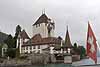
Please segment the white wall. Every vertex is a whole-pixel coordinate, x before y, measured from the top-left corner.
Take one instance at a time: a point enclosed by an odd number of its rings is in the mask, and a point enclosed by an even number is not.
[[[33,27],[33,36],[37,34],[41,34],[42,37],[45,38],[43,37],[48,37],[48,32],[47,25],[44,24],[46,23],[41,23],[39,27],[39,23],[37,26],[38,26],[37,28],[35,24]],[[52,37],[54,37],[54,29],[52,29],[50,34],[51,34]]]
[[[37,34],[40,34],[43,38],[48,36],[47,25],[46,27],[45,23],[41,23],[40,26],[36,27],[36,25],[33,26],[33,36]]]
[[[40,53],[42,53],[42,49],[44,49],[48,47],[50,45],[40,45],[40,49],[39,50],[38,45],[34,46],[27,46],[21,48],[21,53],[29,53],[33,52],[38,53],[40,50]],[[32,49],[29,48],[31,47]],[[35,46],[35,50],[34,48]],[[26,49],[27,48],[29,49]]]

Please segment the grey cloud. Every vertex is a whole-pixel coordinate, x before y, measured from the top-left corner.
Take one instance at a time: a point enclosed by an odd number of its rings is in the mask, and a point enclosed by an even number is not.
[[[83,42],[85,43],[87,28],[87,23],[89,19],[91,24],[91,25],[96,35],[98,40],[100,41],[100,37],[99,39],[100,33],[99,35],[100,31],[99,29],[100,21],[100,1],[98,0],[0,0],[0,29],[5,32],[8,33],[10,33],[14,35],[15,27],[18,23],[19,24],[27,31],[30,36],[32,36],[32,25],[36,20],[42,13],[42,11],[45,7],[46,14],[55,21],[56,25],[56,32],[55,30],[56,34],[54,35],[58,36],[62,36],[63,38],[65,37],[66,29],[66,25],[70,26],[69,27],[69,30],[72,41],[73,42],[77,41],[78,43],[79,41],[83,43]]]

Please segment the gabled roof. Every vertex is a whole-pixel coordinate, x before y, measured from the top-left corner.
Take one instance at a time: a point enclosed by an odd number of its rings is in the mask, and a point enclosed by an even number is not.
[[[68,26],[67,29],[65,39],[65,43],[64,47],[72,47],[72,45],[70,39],[69,33],[68,30]]]
[[[50,19],[45,15],[47,14],[42,14],[38,19],[33,25],[33,26],[41,23],[48,23],[48,19]]]
[[[20,35],[22,37],[20,38],[26,39],[30,39],[26,32],[25,31],[26,30],[21,31]]]
[[[42,38],[40,34],[38,34],[36,35],[29,40],[29,41],[25,43],[26,44],[22,46],[26,46],[37,45],[44,45],[47,44],[45,45],[49,44],[47,45],[52,44],[60,44],[61,42],[61,40],[55,37],[50,37]]]

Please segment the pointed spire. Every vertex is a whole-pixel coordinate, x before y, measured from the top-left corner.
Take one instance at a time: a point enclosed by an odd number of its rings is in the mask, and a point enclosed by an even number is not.
[[[65,39],[65,43],[66,47],[72,47],[72,44],[71,43],[69,34],[68,30],[68,26],[67,24],[67,29]]]
[[[42,14],[45,14],[45,7],[42,11]]]

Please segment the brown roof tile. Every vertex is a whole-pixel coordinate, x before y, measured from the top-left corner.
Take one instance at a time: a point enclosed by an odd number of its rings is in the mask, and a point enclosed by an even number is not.
[[[26,43],[26,44],[22,46],[27,46],[31,45],[29,46],[34,45],[42,45],[49,44],[47,45],[52,44],[60,44],[61,42],[61,40],[55,37],[50,37],[42,38],[41,35],[38,34],[33,37],[27,42]],[[30,45],[29,43],[30,41]]]
[[[21,38],[26,39],[30,39],[26,32],[25,31],[24,29],[20,34]]]
[[[42,14],[38,19],[33,25],[36,25],[42,23],[48,23],[48,16],[47,18],[46,14]]]

